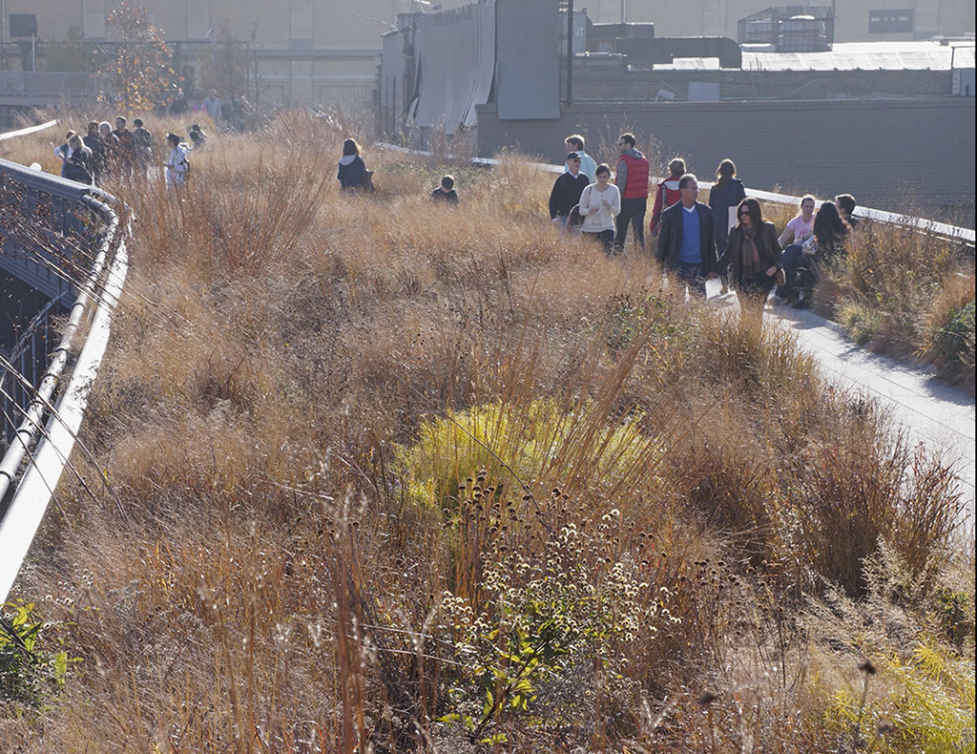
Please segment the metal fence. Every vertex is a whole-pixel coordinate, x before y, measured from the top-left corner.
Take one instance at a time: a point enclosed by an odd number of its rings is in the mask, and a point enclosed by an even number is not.
[[[4,427],[0,469],[0,604],[5,600],[70,457],[110,331],[112,313],[121,293],[127,270],[125,237],[114,197],[99,190],[0,159],[0,267],[50,297],[46,306],[36,315],[10,354],[0,356],[0,399]],[[64,322],[55,330],[51,318],[61,315]]]

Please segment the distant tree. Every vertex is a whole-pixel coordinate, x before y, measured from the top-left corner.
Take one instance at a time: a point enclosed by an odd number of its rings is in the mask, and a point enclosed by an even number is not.
[[[146,9],[132,5],[127,0],[123,0],[107,17],[106,24],[117,44],[98,70],[115,95],[124,105],[126,112],[134,110],[148,110],[160,105],[164,105],[175,87],[175,72],[172,66],[172,52],[166,43],[161,30],[150,23]],[[106,98],[107,93],[103,91],[102,98]]]
[[[227,25],[222,25],[217,34],[211,57],[202,71],[201,79],[205,88],[217,90],[222,97],[233,100],[246,94],[249,60],[248,49],[245,43],[235,38]]]

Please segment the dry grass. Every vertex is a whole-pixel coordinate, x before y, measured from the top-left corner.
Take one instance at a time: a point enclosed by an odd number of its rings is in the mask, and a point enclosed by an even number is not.
[[[177,197],[154,185],[124,192],[138,216],[132,274],[84,431],[112,490],[65,484],[17,588],[53,620],[63,622],[74,665],[65,691],[42,712],[12,708],[0,724],[3,740],[21,751],[573,751],[827,751],[838,742],[823,724],[833,686],[807,676],[814,657],[801,618],[830,578],[857,601],[866,591],[860,560],[890,537],[898,556],[935,584],[953,581],[929,567],[947,554],[957,507],[947,468],[922,456],[913,470],[874,410],[830,389],[784,334],[738,326],[660,289],[658,272],[647,259],[607,260],[597,247],[560,237],[543,219],[549,180],[512,155],[492,173],[459,173],[463,207],[433,207],[425,195],[444,166],[368,151],[380,191],[372,197],[339,194],[333,172],[341,136],[323,122],[288,115],[257,136],[223,136],[194,158],[192,183]],[[491,477],[461,463],[458,438],[467,416],[493,416],[465,458],[493,458]],[[420,500],[410,475],[441,468],[437,500]],[[428,438],[424,467],[408,462],[421,434]],[[968,581],[961,598],[972,616],[973,588]]]

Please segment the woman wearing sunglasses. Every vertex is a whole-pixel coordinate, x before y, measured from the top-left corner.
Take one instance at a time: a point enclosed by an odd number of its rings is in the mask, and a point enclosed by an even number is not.
[[[764,303],[776,282],[781,250],[778,242],[776,229],[773,223],[763,220],[760,204],[756,199],[746,198],[740,202],[737,209],[738,223],[729,233],[725,263],[729,266],[731,282],[737,291],[741,309],[741,318],[762,322]]]

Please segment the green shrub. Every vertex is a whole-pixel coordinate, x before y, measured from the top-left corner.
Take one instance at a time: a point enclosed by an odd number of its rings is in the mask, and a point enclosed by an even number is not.
[[[60,647],[60,639],[55,639],[57,624],[42,621],[36,617],[34,603],[7,603],[0,613],[0,702],[11,702],[34,707],[38,707],[53,693],[63,689],[70,659],[66,651],[49,647],[52,643]]]
[[[602,691],[619,699],[628,697],[631,685],[624,675],[634,643],[655,635],[663,621],[677,621],[668,613],[668,591],[642,581],[640,564],[627,557],[613,560],[607,556],[607,544],[620,524],[621,513],[613,509],[601,517],[595,531],[584,532],[571,522],[544,539],[539,552],[530,556],[499,543],[490,549],[480,585],[482,600],[476,611],[466,599],[447,592],[441,603],[442,632],[452,636],[458,662],[448,695],[452,709],[439,719],[444,726],[462,728],[473,742],[491,744],[509,742],[521,750],[535,740],[534,750],[550,749],[536,738],[558,730],[580,736],[601,716]]]

